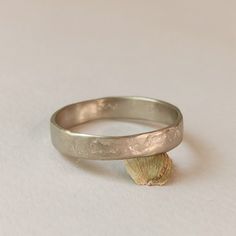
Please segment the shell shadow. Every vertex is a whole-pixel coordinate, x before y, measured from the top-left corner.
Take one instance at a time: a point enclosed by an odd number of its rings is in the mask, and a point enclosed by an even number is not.
[[[217,150],[210,145],[206,141],[186,132],[184,136],[183,144],[185,144],[189,147],[192,154],[190,158],[192,158],[190,166],[182,168],[177,164],[177,160],[174,161],[174,169],[172,178],[170,184],[178,182],[185,182],[194,181],[200,178],[206,179],[216,175],[218,170],[220,166],[221,161],[220,156],[217,152]],[[185,154],[184,158],[188,159],[190,157]],[[181,158],[183,157],[178,157]]]
[[[185,133],[183,143],[187,145],[191,150],[191,156],[192,160],[191,165],[184,169],[178,164],[178,160],[174,160],[174,168],[172,176],[165,186],[166,186],[182,182],[186,182],[193,181],[199,178],[205,178],[208,176],[214,176],[217,172],[218,168],[220,165],[220,158],[215,149],[212,149],[204,140],[200,139],[189,133]],[[83,171],[89,172],[99,177],[106,178],[110,181],[116,181],[123,182],[129,184],[133,184],[133,182],[127,173],[124,166],[123,161],[119,160],[110,161],[92,160],[85,160],[63,155],[64,158]],[[190,157],[185,155],[186,156],[182,157],[187,159]]]

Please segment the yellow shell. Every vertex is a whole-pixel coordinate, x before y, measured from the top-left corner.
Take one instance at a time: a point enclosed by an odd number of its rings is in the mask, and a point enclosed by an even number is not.
[[[152,155],[154,156],[145,157],[130,159],[125,160],[125,166],[127,171],[136,184],[143,185],[147,185],[151,186],[154,185],[159,185],[160,186],[165,184],[168,180],[170,176],[172,168],[172,161],[167,154],[168,153],[160,153],[162,154]]]

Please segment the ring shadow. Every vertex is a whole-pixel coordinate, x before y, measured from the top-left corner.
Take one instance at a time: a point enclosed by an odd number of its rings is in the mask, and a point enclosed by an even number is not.
[[[125,170],[124,166],[123,165],[122,160],[112,160],[114,161],[108,160],[109,161],[101,160],[90,160],[78,159],[78,158],[65,155],[63,155],[63,157],[81,170],[92,173],[93,174],[100,177],[109,179],[110,180],[118,180],[122,182],[129,182],[129,177]]]
[[[189,146],[193,154],[193,162],[189,168],[182,170],[178,165],[174,165],[174,169],[172,177],[166,185],[171,185],[176,183],[192,181],[204,175],[204,177],[214,174],[214,170],[219,166],[219,157],[216,152],[210,147],[206,143],[192,135],[185,133],[183,142]],[[111,181],[117,180],[123,182],[127,183],[131,183],[131,179],[126,172],[123,164],[121,160],[109,161],[111,160],[105,161],[97,160],[95,161],[79,159],[74,157],[63,155],[64,158],[82,170],[93,174],[100,177],[109,179]]]

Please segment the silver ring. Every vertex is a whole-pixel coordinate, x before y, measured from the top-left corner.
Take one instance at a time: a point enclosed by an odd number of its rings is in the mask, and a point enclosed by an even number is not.
[[[179,109],[173,105],[166,102],[154,99],[142,97],[106,97],[97,99],[80,102],[66,106],[54,113],[51,119],[50,128],[51,126],[51,137],[53,145],[62,153],[69,156],[85,159],[100,160],[110,160],[127,159],[139,157],[147,157],[153,155],[167,152],[181,143],[183,136],[183,118]],[[148,132],[124,136],[102,136],[85,134],[71,131],[73,127],[91,120],[102,119],[102,118],[117,119],[133,119],[148,120],[154,122],[165,124],[165,128]]]

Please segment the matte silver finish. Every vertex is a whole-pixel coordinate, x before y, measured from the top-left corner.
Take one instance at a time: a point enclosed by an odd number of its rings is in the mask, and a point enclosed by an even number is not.
[[[67,106],[54,113],[51,119],[51,136],[53,145],[63,154],[75,157],[86,159],[110,160],[125,159],[148,156],[169,151],[181,143],[183,136],[183,119],[180,110],[176,107],[168,103],[154,99],[141,97],[106,97],[77,103]],[[149,132],[132,135],[122,136],[101,136],[84,134],[70,131],[72,128],[85,122],[105,118],[113,119],[117,118],[122,119],[138,119],[161,123],[166,125],[165,128]]]

